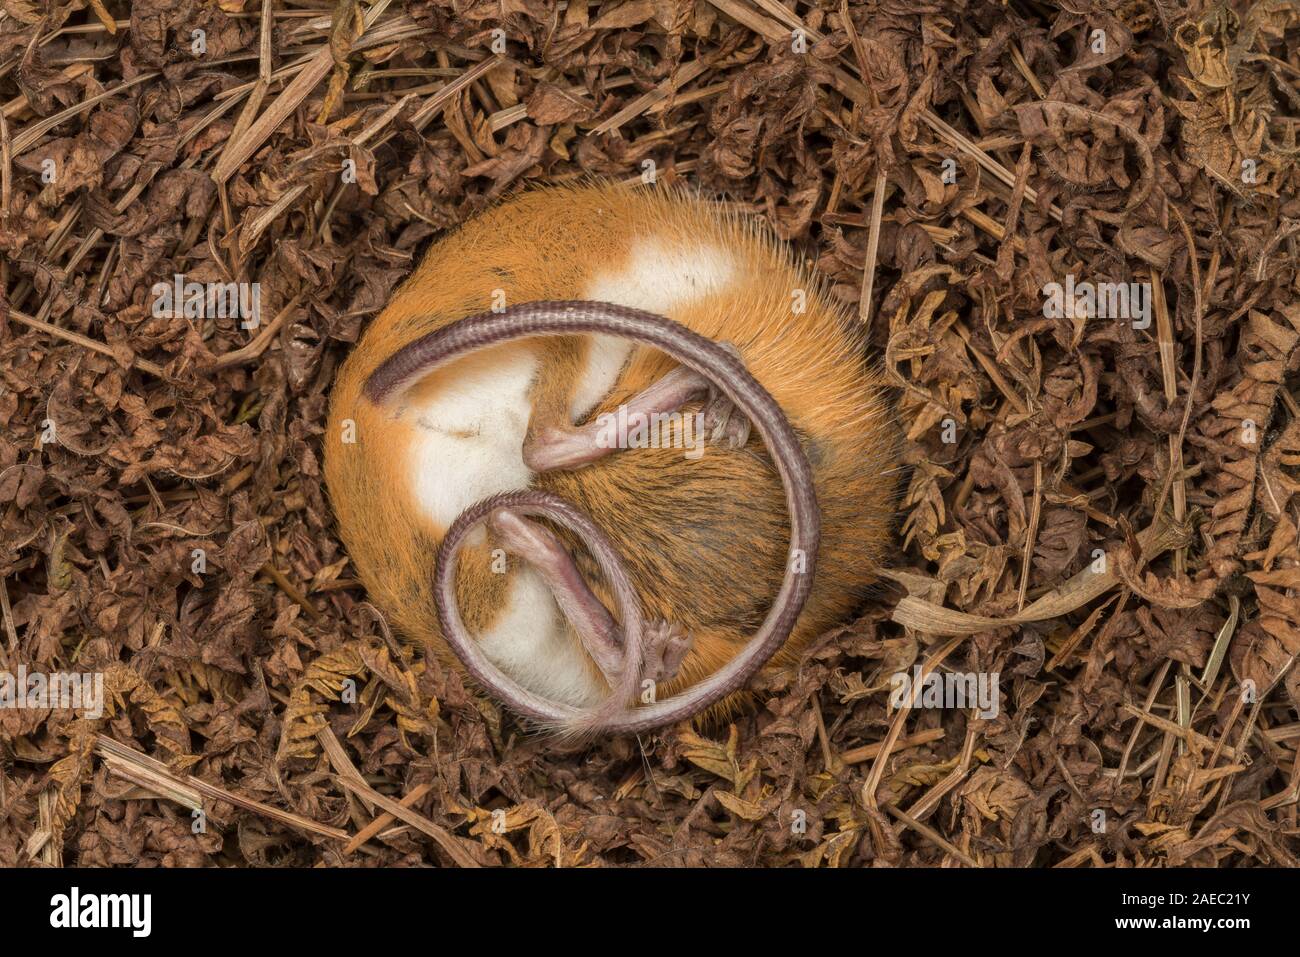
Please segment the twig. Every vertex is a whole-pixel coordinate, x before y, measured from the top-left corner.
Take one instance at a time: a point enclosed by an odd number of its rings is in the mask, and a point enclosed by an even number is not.
[[[303,609],[314,622],[321,621],[321,614],[307,599],[305,595],[271,562],[268,562],[261,567],[260,571],[270,577],[274,582],[286,595]]]
[[[869,224],[870,228],[864,266],[863,284],[859,306],[859,319],[864,326],[870,322],[871,302],[873,293],[885,189],[887,184],[887,174],[877,157],[878,167],[874,190]]]
[[[341,785],[365,801],[375,804],[399,819],[431,837],[459,867],[476,868],[481,865],[461,845],[460,840],[443,828],[398,802],[379,793],[369,786],[350,762],[333,732],[327,727],[316,734],[337,773],[337,779]]]
[[[943,728],[933,728],[920,731],[896,741],[893,750],[897,752],[940,740],[946,736]],[[842,753],[839,757],[839,761],[846,765],[858,764],[875,757],[880,752],[883,742],[877,742]]]
[[[1033,555],[1041,514],[1043,491],[1043,468],[1041,459],[1034,459],[1034,494],[1029,523],[1026,533],[1022,561],[1021,575],[1018,593],[1017,612],[1023,611],[1028,587]]]
[[[159,77],[161,73],[152,70],[135,77],[32,124],[15,137],[13,141],[13,157],[21,156],[29,150],[48,132],[74,116],[87,111],[93,106],[131,88]]]
[[[228,141],[211,174],[215,183],[222,184],[257,150],[284,121],[291,116],[301,103],[334,67],[333,53],[329,44],[325,43],[316,51],[303,69],[258,119],[251,124],[243,136]],[[371,26],[389,4],[377,3],[366,11],[362,33]],[[268,79],[263,74],[258,82]]]
[[[282,823],[310,833],[345,841],[352,837],[349,833],[239,795],[190,775],[176,775],[164,763],[102,734],[96,736],[95,752],[119,775],[136,783],[143,781],[154,782],[165,789],[170,788],[174,794],[185,794],[186,790],[194,793],[194,802],[201,796],[271,818]],[[188,800],[179,801],[194,807]]]
[[[121,356],[110,347],[103,343],[85,336],[40,320],[14,309],[4,310],[3,315],[13,319],[20,323],[118,360]],[[163,368],[148,360],[133,356],[130,365],[159,378],[166,377]]]
[[[352,854],[364,844],[377,835],[396,820],[396,816],[389,812],[385,811],[359,832],[342,850],[344,856]],[[415,804],[431,790],[431,785],[427,783],[421,783],[414,788],[399,801],[400,805],[408,808]]]
[[[864,804],[872,808],[878,808],[877,792],[883,775],[885,765],[895,745],[899,739],[902,728],[912,708],[913,701],[909,699],[903,701],[893,720],[861,790],[861,796]],[[964,640],[965,635],[952,638],[934,652],[921,668],[921,673],[913,688],[912,698],[920,694],[925,676],[936,669]]]
[[[303,297],[301,293],[292,298],[257,336],[243,347],[226,353],[217,358],[213,368],[221,369],[239,365],[257,358],[266,350],[275,335],[300,304]]]
[[[914,830],[969,867],[979,868],[983,866],[968,854],[957,847],[929,826],[915,819],[893,805],[885,805],[883,809],[896,818],[908,827]]]
[[[613,131],[661,102],[665,101],[681,87],[691,82],[702,74],[709,64],[703,59],[696,59],[682,66],[650,91],[634,99],[621,110],[592,128],[587,135],[598,135]]]

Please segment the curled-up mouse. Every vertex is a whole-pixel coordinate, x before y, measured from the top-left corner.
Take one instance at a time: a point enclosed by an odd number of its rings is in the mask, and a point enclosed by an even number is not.
[[[814,275],[756,221],[686,190],[592,184],[525,191],[442,237],[369,327],[340,370],[332,391],[325,460],[326,481],[342,539],[368,593],[394,627],[540,725],[571,734],[637,732],[688,718],[727,716],[746,702],[745,683],[759,670],[789,667],[809,641],[860,611],[893,538],[898,432],[860,328]]]

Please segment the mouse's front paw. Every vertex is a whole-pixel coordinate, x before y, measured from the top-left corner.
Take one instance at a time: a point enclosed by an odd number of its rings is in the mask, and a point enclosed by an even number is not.
[[[643,657],[642,680],[648,679],[658,683],[670,680],[675,676],[692,644],[692,638],[677,625],[657,618],[646,623],[644,637],[645,644]]]

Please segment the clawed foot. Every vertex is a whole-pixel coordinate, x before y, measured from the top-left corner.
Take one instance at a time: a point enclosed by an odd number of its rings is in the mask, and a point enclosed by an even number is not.
[[[704,428],[712,444],[723,445],[733,449],[742,448],[748,440],[751,426],[748,418],[723,394],[719,393],[710,397],[704,408]]]
[[[704,409],[704,428],[713,443],[735,449],[742,448],[748,440],[751,427],[750,421],[725,394],[710,384],[708,388],[708,397]],[[724,342],[719,345],[740,359],[740,352],[732,343]]]
[[[645,626],[642,678],[659,683],[668,681],[675,677],[692,644],[692,638],[677,625],[661,620],[651,620]]]

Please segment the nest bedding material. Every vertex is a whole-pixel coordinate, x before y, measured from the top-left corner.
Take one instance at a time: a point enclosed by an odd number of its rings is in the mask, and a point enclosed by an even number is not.
[[[1296,160],[1300,90],[1300,9],[1295,2],[797,2],[774,0],[598,0],[594,3],[0,0],[0,672],[102,674],[104,714],[0,706],[0,865],[196,865],[1295,866],[1300,787],[1300,206]],[[896,562],[865,613],[817,642],[797,669],[761,679],[758,706],[730,723],[566,750],[532,734],[387,628],[349,572],[320,481],[319,450],[329,384],[341,358],[434,237],[519,188],[595,175],[649,188],[685,182],[762,218],[820,271],[870,338],[889,374],[907,441]],[[997,710],[894,706],[895,677],[916,668],[997,677]],[[158,300],[176,278],[257,290],[257,326],[237,307],[197,318]],[[1053,308],[1049,288],[1109,288],[1087,309]]]

